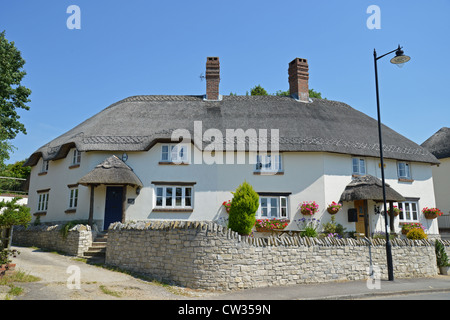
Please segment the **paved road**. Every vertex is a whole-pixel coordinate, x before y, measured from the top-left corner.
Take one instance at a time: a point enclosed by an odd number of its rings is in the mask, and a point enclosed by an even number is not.
[[[112,271],[77,261],[71,257],[24,247],[13,247],[21,252],[14,260],[17,269],[41,278],[39,282],[25,283],[18,283],[17,286],[24,288],[24,294],[18,296],[15,300],[129,300],[165,300],[190,299],[197,294],[202,293],[175,287],[167,287],[141,280],[126,274]]]

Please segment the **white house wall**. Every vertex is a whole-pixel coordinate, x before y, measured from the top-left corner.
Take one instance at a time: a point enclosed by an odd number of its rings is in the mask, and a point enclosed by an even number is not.
[[[214,220],[227,216],[221,202],[232,199],[232,192],[244,181],[250,183],[257,192],[283,192],[290,193],[288,200],[288,211],[291,221],[303,217],[299,213],[299,204],[304,201],[316,201],[320,208],[317,218],[322,218],[322,222],[327,222],[332,218],[326,211],[327,204],[339,200],[341,194],[352,178],[352,157],[348,155],[318,152],[293,152],[283,153],[283,174],[275,175],[254,175],[255,163],[212,165],[205,164],[173,165],[161,165],[161,144],[157,144],[146,152],[127,152],[128,158],[127,162],[144,184],[137,195],[136,188],[127,187],[126,199],[134,199],[134,203],[125,203],[126,220],[169,219]],[[32,213],[37,211],[38,191],[50,188],[49,207],[46,215],[41,217],[41,221],[62,221],[88,218],[90,193],[89,188],[79,185],[78,206],[75,213],[67,214],[69,191],[68,185],[76,184],[79,179],[92,170],[113,152],[83,152],[79,168],[69,169],[73,148],[65,159],[50,161],[48,173],[44,175],[38,175],[42,167],[42,159],[32,168],[30,184],[29,203]],[[386,182],[405,197],[419,198],[420,211],[424,206],[435,206],[431,173],[431,168],[429,164],[412,163],[411,168],[414,182],[398,182],[396,161],[387,159],[385,163]],[[152,212],[155,204],[153,181],[178,182],[196,182],[193,186],[193,212]],[[106,186],[95,187],[94,218],[101,225],[104,215]],[[372,230],[384,230],[384,220],[378,215],[373,214],[373,203],[369,201],[370,226]],[[345,203],[343,208],[336,216],[337,221],[349,230],[354,230],[354,223],[347,223],[347,209],[352,207],[352,203]],[[367,173],[380,178],[379,160],[374,158],[366,158]],[[438,233],[434,221],[429,226],[431,233]],[[198,155],[200,151],[194,147],[192,151]],[[121,157],[122,152],[116,152],[117,157]],[[191,161],[194,161],[194,154],[191,154]],[[421,221],[425,226],[427,221]]]

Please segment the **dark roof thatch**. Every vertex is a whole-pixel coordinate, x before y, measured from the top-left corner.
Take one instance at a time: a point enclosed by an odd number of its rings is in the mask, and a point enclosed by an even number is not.
[[[381,180],[373,176],[369,175],[365,175],[356,178],[349,183],[346,187],[344,191],[341,196],[340,201],[370,200],[379,201],[383,201],[382,182]],[[405,198],[387,184],[385,184],[386,196],[386,201],[391,201],[398,202],[405,201]]]
[[[129,185],[138,187],[142,187],[143,185],[139,178],[136,175],[131,168],[116,156],[114,155],[105,160],[94,168],[94,169],[80,179],[78,183],[86,186],[92,184],[96,185],[101,184],[108,184]]]
[[[443,127],[423,143],[421,146],[429,150],[436,158],[441,159],[450,157],[450,128],[446,127]]]
[[[226,129],[255,129],[258,134],[260,129],[267,129],[270,135],[272,129],[279,129],[279,151],[321,151],[364,156],[379,157],[378,133],[376,120],[344,103],[329,100],[313,99],[311,103],[301,103],[290,97],[272,96],[223,96],[222,101],[205,101],[202,96],[133,96],[113,104],[69,131],[35,151],[25,165],[36,165],[40,157],[49,160],[59,159],[67,155],[68,151],[74,144],[79,151],[139,151],[148,150],[159,141],[169,140],[173,131],[177,129],[188,129],[194,137],[194,121],[202,121],[202,133],[211,127],[220,130],[225,140]],[[384,157],[394,159],[438,164],[437,159],[427,150],[387,127],[383,126]],[[202,149],[206,146],[205,142],[197,147]]]

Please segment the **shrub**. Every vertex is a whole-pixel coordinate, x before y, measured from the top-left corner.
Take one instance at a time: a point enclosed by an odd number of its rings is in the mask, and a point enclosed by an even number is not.
[[[448,261],[448,256],[445,249],[444,245],[438,240],[436,240],[435,243],[435,248],[437,263],[438,267],[443,267],[448,266],[450,265]]]
[[[406,236],[408,239],[415,240],[427,239],[427,235],[425,233],[423,229],[419,228],[414,228],[409,231]]]
[[[255,214],[259,206],[259,198],[258,194],[254,191],[251,185],[245,182],[239,186],[233,194],[234,195],[231,204],[229,212],[229,216],[228,227],[242,235],[246,235],[250,234],[252,229],[255,224],[256,219]]]

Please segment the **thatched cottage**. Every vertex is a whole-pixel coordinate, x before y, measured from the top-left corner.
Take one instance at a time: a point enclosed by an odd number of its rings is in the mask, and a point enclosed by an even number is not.
[[[436,205],[443,213],[442,217],[438,217],[439,228],[450,230],[450,199],[449,195],[450,185],[450,128],[446,127],[443,127],[434,134],[428,139],[422,143],[422,147],[428,149],[441,163],[437,166],[433,166],[432,170],[435,194]]]
[[[309,68],[306,59],[297,58],[288,64],[290,96],[227,96],[219,94],[220,72],[219,57],[208,57],[206,64],[206,95],[146,95],[129,97],[115,103],[35,151],[25,164],[32,167],[29,195],[29,205],[34,215],[39,216],[42,222],[82,219],[89,219],[105,230],[114,221],[158,219],[217,220],[228,216],[222,202],[232,199],[232,192],[244,181],[249,182],[260,195],[260,206],[256,215],[261,218],[288,218],[294,226],[294,220],[301,218],[298,205],[305,201],[315,201],[320,207],[315,216],[325,222],[331,220],[326,208],[329,203],[340,200],[342,195],[354,180],[363,176],[380,177],[378,133],[376,120],[342,102],[310,98],[308,92]],[[403,208],[403,214],[395,218],[396,231],[400,222],[421,221],[431,234],[438,233],[436,222],[425,221],[420,209],[435,206],[432,175],[432,166],[440,163],[429,151],[383,125],[383,135],[386,182],[402,198],[390,199]],[[384,230],[381,202],[370,193],[352,199],[348,191],[336,220],[348,229],[369,235],[378,230]]]

